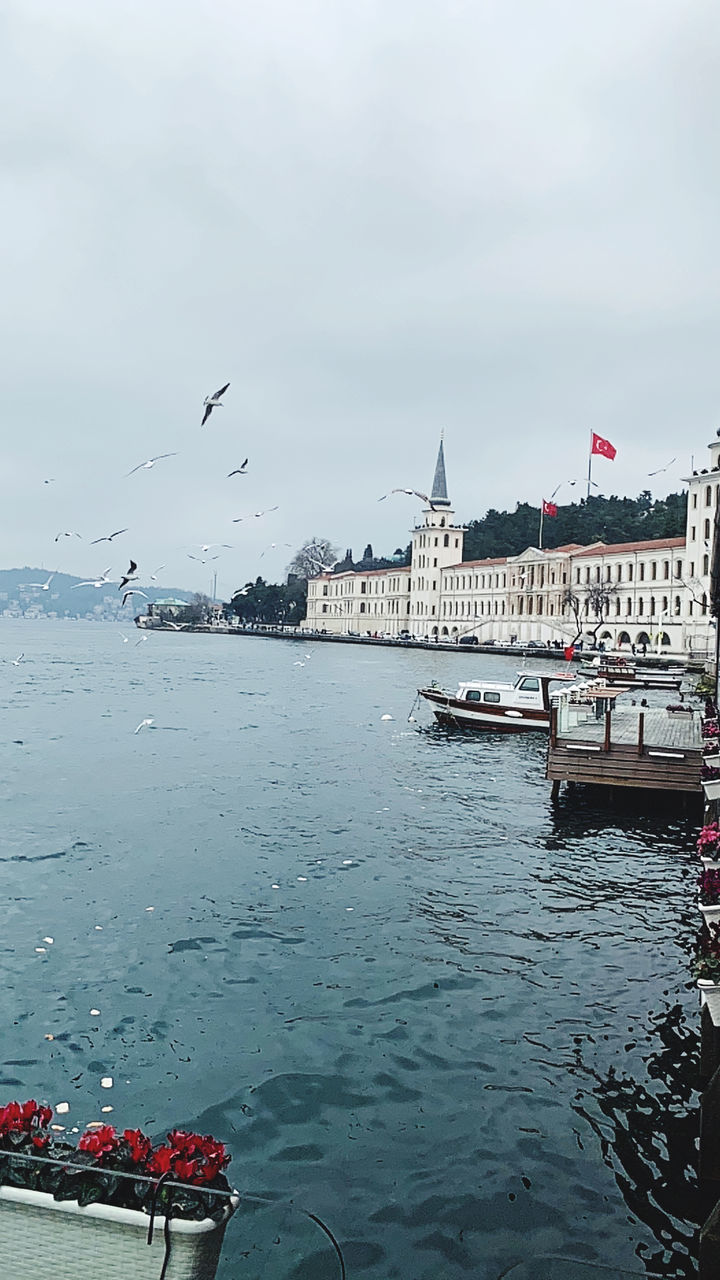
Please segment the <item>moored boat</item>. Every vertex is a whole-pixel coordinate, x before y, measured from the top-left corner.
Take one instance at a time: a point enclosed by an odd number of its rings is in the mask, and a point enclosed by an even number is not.
[[[630,689],[661,689],[671,690],[680,688],[685,674],[684,667],[675,667],[663,670],[647,667],[642,667],[633,662],[629,662],[620,655],[599,655],[594,658],[589,666],[580,668],[580,674],[602,679],[612,685],[622,685]]]
[[[505,732],[548,730],[550,723],[550,697],[549,686],[554,683],[575,683],[576,676],[564,673],[552,674],[523,671],[518,673],[515,683],[476,680],[460,683],[456,693],[452,694],[435,686],[419,689],[418,694],[431,704],[435,716],[439,723],[456,727]]]

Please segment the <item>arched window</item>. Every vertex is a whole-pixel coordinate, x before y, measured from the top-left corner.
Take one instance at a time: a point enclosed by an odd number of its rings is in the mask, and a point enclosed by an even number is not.
[[[705,505],[707,506],[711,505],[712,497],[712,486],[708,485],[705,492]]]
[[[703,573],[704,575],[708,574],[709,570],[709,555],[705,554],[703,557]]]
[[[655,599],[653,595],[650,598],[650,609],[649,607],[650,616],[654,616],[655,612]]]
[[[704,522],[704,538],[709,540],[710,536],[710,522],[708,518]]]
[[[679,596],[676,596],[674,600],[674,616],[680,616],[681,610],[681,600]]]
[[[449,535],[445,533],[443,541],[444,548],[449,546]]]
[[[704,617],[707,613],[707,598],[706,593],[703,593],[701,600],[701,613]]]
[[[644,612],[644,603],[643,598],[639,598],[637,604],[637,611],[639,616],[642,616]]]

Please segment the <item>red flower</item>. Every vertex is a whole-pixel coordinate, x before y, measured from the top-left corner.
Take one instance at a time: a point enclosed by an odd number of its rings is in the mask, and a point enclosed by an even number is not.
[[[119,1144],[114,1127],[106,1125],[96,1129],[88,1131],[82,1135],[78,1143],[78,1150],[86,1151],[98,1158],[115,1151]]]
[[[37,1134],[32,1136],[32,1142],[33,1146],[40,1150],[46,1148],[50,1142],[50,1137],[46,1134]]]
[[[151,1140],[138,1129],[135,1130],[125,1129],[122,1136],[129,1145],[131,1157],[134,1163],[141,1163],[147,1156],[152,1148]]]
[[[199,1162],[196,1160],[191,1160],[177,1159],[173,1170],[174,1176],[181,1180],[190,1181],[194,1181],[198,1172],[198,1166]]]
[[[180,1153],[169,1147],[163,1146],[154,1150],[149,1158],[147,1167],[149,1172],[157,1176],[161,1176],[173,1168],[173,1163]]]

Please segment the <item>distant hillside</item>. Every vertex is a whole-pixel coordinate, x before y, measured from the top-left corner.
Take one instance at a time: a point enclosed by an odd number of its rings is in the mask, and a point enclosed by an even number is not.
[[[558,506],[558,517],[544,519],[543,548],[552,548],[569,543],[589,544],[599,540],[608,544],[621,542],[683,536],[686,528],[687,495],[683,493],[669,495],[654,502],[649,491],[644,491],[637,498],[595,497],[574,504]],[[469,522],[464,543],[464,560],[519,554],[528,547],[538,545],[539,509],[522,502],[511,512],[489,509],[484,518]]]
[[[74,584],[84,581],[80,577],[59,573],[55,574],[47,591],[26,584],[46,582],[50,574],[48,570],[26,567],[21,569],[0,570],[0,616],[40,616],[50,614],[59,617],[88,617],[103,620],[119,618],[131,621],[139,612],[144,612],[148,601],[139,596],[128,602],[125,608],[121,608],[122,593],[118,591],[118,581],[99,588],[85,587],[73,589]],[[186,589],[164,586],[147,586],[143,583],[137,583],[151,601],[169,597],[190,601],[195,593]]]

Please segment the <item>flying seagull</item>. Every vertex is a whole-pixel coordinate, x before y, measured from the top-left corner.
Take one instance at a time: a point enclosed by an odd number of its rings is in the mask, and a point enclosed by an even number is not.
[[[209,557],[207,558],[197,557],[189,553],[188,552],[188,557],[204,565],[211,561],[214,561],[220,558],[219,556]]]
[[[160,571],[166,567],[166,565],[158,566],[154,572],[150,574],[150,579],[153,581],[157,581],[157,575]]]
[[[259,518],[271,512],[278,510],[279,506],[274,506],[274,507],[264,510],[256,512],[240,517],[232,519],[234,523],[240,522],[246,519],[255,518]]]
[[[52,483],[54,482],[54,478],[47,478],[49,479],[44,479],[43,483],[47,485]]]
[[[144,718],[140,723],[134,731],[135,734],[139,733],[142,728],[151,726],[154,722],[154,718]]]
[[[43,583],[36,583],[22,584],[26,587],[30,587],[42,589],[43,591],[47,591],[57,571],[55,573],[51,574],[47,581]]]
[[[118,591],[122,590],[128,583],[138,577],[137,570],[137,564],[134,560],[130,559],[129,568],[127,572],[122,578],[118,587]]]
[[[111,542],[115,538],[121,534],[128,531],[127,527],[114,532],[109,535],[93,540],[89,545],[95,545],[104,541]]]
[[[206,409],[200,426],[204,426],[211,414],[214,408],[218,407],[222,407],[221,398],[229,388],[230,384],[229,382],[209,397],[205,397],[203,403]]]
[[[121,633],[121,638],[123,643],[128,643],[130,638]]]
[[[198,549],[202,552],[205,553],[210,550],[216,548],[232,549],[231,544],[196,544]]]
[[[647,473],[649,477],[657,475],[662,473],[667,470],[676,462],[676,458],[673,458],[670,462],[663,467],[649,473]]]
[[[136,642],[134,647],[137,647],[142,644],[148,642],[148,636],[143,634]]]
[[[410,488],[396,488],[387,493],[377,500],[382,501],[395,493],[403,493],[409,496],[415,496],[425,502],[434,512],[436,508],[431,499],[428,495]]]
[[[61,537],[70,537],[75,536],[82,539],[82,537],[79,533],[71,531],[66,531],[64,532],[59,532],[54,539],[54,542],[57,543]]]
[[[261,552],[259,558],[263,558],[266,553],[267,552],[277,548],[278,546],[289,547],[293,545],[289,543],[277,544],[279,543],[271,543],[266,549]]]
[[[82,587],[91,586],[95,588],[99,588],[107,584],[110,580],[108,576],[110,572],[110,565],[97,580],[85,581],[74,584],[71,589],[75,589]]]
[[[21,652],[16,659],[12,660],[12,665],[18,666],[24,657],[24,652]]]
[[[126,478],[141,469],[151,469],[157,461],[173,456],[177,456],[177,451],[172,452],[161,455],[157,455],[140,464],[133,468],[130,472],[126,473]]]
[[[123,608],[129,598],[135,595],[140,595],[147,599],[149,598],[146,593],[136,589],[132,589],[125,592],[122,599],[121,606]]]
[[[247,457],[242,464],[240,468],[234,470],[229,473],[227,479],[235,475],[243,475],[247,474],[247,468],[249,460]]]

